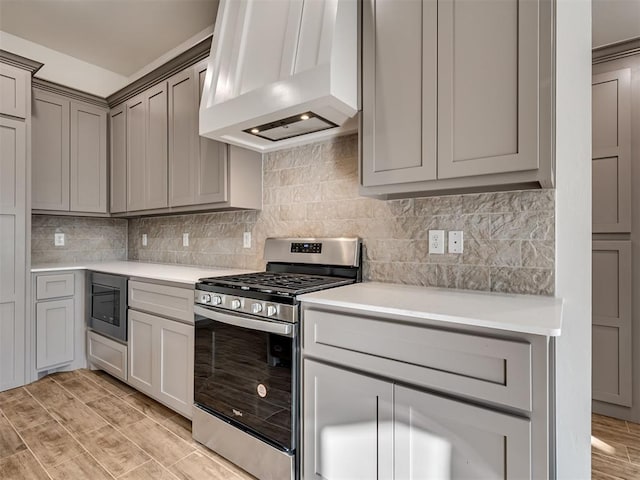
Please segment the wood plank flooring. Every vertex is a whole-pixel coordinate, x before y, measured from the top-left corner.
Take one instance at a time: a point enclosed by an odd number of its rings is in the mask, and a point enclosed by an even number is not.
[[[81,369],[71,372],[53,374],[27,386],[0,393],[0,480],[78,480],[82,479],[101,480],[179,480],[256,480],[252,476],[191,439],[191,422],[105,373]]]
[[[640,425],[600,415],[592,414],[592,480],[640,480]]]

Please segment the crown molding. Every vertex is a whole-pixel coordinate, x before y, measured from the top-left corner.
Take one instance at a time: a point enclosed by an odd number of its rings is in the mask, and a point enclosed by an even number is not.
[[[212,41],[212,35],[208,37],[169,61],[118,91],[107,97],[108,106],[112,108],[118,105],[153,86],[205,58],[209,55]]]
[[[597,64],[609,61],[634,55],[640,54],[640,37],[636,37],[631,39],[592,49],[592,63]]]
[[[37,89],[57,94],[80,101],[98,106],[104,108],[108,108],[107,102],[104,98],[84,92],[46,80],[37,78],[32,78],[32,86]]]
[[[36,73],[44,64],[10,52],[5,50],[0,49],[0,62],[7,64],[30,71],[32,75]]]

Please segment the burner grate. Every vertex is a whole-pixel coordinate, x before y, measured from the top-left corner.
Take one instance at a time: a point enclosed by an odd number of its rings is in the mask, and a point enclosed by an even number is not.
[[[210,285],[237,288],[244,290],[251,290],[269,293],[281,293],[291,295],[297,295],[334,286],[342,285],[352,283],[353,280],[340,278],[305,274],[279,273],[268,272],[261,272],[261,273],[237,275],[202,279],[201,282]]]

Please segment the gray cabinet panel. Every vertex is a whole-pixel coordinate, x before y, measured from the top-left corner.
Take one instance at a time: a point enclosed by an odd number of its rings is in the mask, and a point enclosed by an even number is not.
[[[157,334],[154,343],[158,346],[159,352],[157,357],[158,367],[157,394],[160,401],[188,418],[192,418],[192,410],[194,401],[193,386],[194,356],[194,326],[159,318],[155,318]]]
[[[475,478],[490,479],[531,479],[531,431],[530,420],[505,414],[396,385],[394,391],[395,478],[411,480],[434,478],[469,479]]]
[[[632,307],[631,284],[632,280],[631,261],[631,241],[594,241],[592,260],[593,279],[592,292],[592,386],[594,399],[625,406],[631,406],[632,364],[631,312]]]
[[[70,296],[74,295],[75,288],[74,273],[64,273],[66,274],[44,275],[38,275],[36,278],[36,300],[42,300]]]
[[[169,206],[191,205],[195,203],[197,166],[198,141],[197,104],[194,95],[198,88],[193,69],[188,69],[172,77],[168,80],[169,120]]]
[[[127,382],[127,374],[128,370],[127,359],[127,346],[91,331],[87,331],[87,355],[89,362],[93,364],[120,379]]]
[[[26,202],[27,180],[26,174],[28,161],[27,150],[27,124],[23,121],[0,117],[0,195],[0,391],[16,387],[25,384],[25,320],[26,316],[25,281],[28,258],[26,254],[27,209]]]
[[[145,116],[145,103],[143,93],[130,100],[126,105],[126,147],[127,169],[126,179],[127,185],[127,210],[131,211],[144,209],[145,207],[146,136]]]
[[[340,479],[367,480],[378,478],[393,478],[392,414],[393,404],[393,384],[309,360],[304,360],[303,453],[303,475],[305,479],[317,479],[336,480]]]
[[[40,370],[59,365],[72,362],[74,357],[74,298],[36,303],[36,368]]]
[[[4,64],[0,64],[0,113],[25,119],[27,115],[27,94],[26,90],[30,77],[30,73],[19,68]]]
[[[194,320],[193,307],[193,290],[185,288],[181,288],[163,285],[159,285],[131,280],[128,283],[128,305],[133,308],[147,312],[179,320],[188,323],[193,324]]]
[[[111,213],[117,213],[126,212],[127,208],[127,140],[126,106],[123,104],[111,110],[110,115],[110,156],[111,160],[110,165],[110,209]]]
[[[70,162],[69,151],[70,115],[70,101],[60,96],[34,89],[33,98],[32,121],[32,209],[70,211],[69,195]]]
[[[157,365],[154,365],[153,347],[154,339],[154,317],[132,310],[128,310],[128,364],[129,368],[128,377],[128,382],[137,389],[152,396],[155,388],[154,376]]]
[[[399,2],[392,0],[366,0],[363,5],[363,55],[362,182],[363,186],[369,186],[436,179],[436,113],[437,2],[414,0]]]
[[[592,103],[593,107],[592,130],[593,141],[592,162],[593,194],[592,225],[594,233],[631,232],[631,76],[629,68],[592,76]]]
[[[107,114],[106,110],[88,105],[72,102],[71,107],[70,190],[70,210],[77,212],[107,213]]]
[[[166,81],[145,92],[146,126],[145,200],[145,209],[168,207],[168,184],[167,129],[167,92]]]
[[[228,145],[198,135],[198,146],[196,170],[195,175],[196,182],[195,203],[202,204],[224,202],[228,201],[228,155],[229,149]],[[206,60],[194,66],[194,70],[198,83],[196,94],[198,110],[203,91],[207,65]],[[255,172],[251,172],[251,176],[256,176]],[[196,125],[196,135],[198,129]]]
[[[531,0],[486,0],[479,2],[456,0],[439,0],[438,5],[438,178],[451,178],[538,169],[539,97],[538,43],[539,2]]]

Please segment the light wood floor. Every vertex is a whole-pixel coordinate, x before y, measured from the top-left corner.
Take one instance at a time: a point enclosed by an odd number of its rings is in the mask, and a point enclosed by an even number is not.
[[[193,480],[197,479],[246,480],[253,478],[227,461],[193,441],[191,437],[191,422],[126,385],[101,372],[77,370],[72,372],[54,374],[30,385],[0,393],[0,479],[27,480],[31,479],[92,480],[114,479]]]
[[[592,479],[603,480],[640,480],[640,424],[631,423],[609,417],[593,414],[592,419]]]

